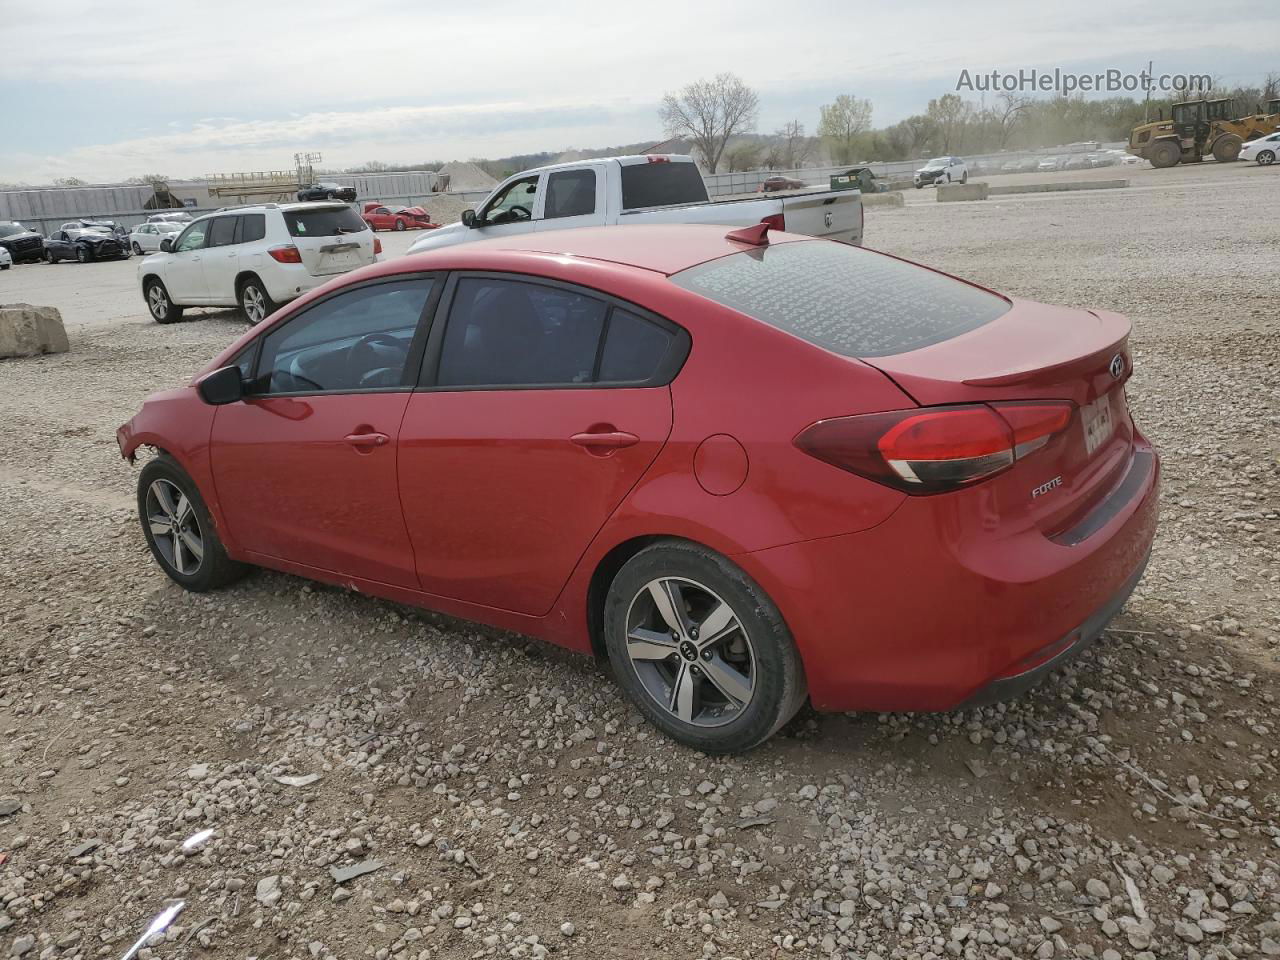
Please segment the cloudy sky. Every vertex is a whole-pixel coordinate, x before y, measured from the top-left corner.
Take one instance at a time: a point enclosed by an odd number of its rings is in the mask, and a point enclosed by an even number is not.
[[[1266,0],[1073,1],[1066,3],[994,3],[981,0],[827,2],[763,0],[679,2],[365,0],[341,4],[318,0],[171,0],[160,4],[120,0],[0,0],[0,182],[42,183],[65,175],[102,183],[151,172],[176,177],[290,167],[297,150],[321,151],[326,166],[489,157],[662,139],[656,108],[662,93],[721,70],[735,71],[761,94],[760,131],[771,131],[793,117],[814,129],[819,105],[846,91],[872,99],[877,127],[920,110],[929,98],[954,89],[960,71],[1141,69],[1152,58],[1158,73],[1210,73],[1228,83],[1258,83],[1267,70],[1279,70],[1280,6]]]

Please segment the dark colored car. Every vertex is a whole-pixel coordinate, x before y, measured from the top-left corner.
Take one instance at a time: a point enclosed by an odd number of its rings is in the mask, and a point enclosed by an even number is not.
[[[1157,526],[1159,459],[1128,413],[1129,323],[1123,316],[1013,299],[933,270],[855,246],[753,228],[673,225],[534,232],[399,257],[346,274],[302,296],[229,345],[186,385],[152,395],[116,436],[124,458],[155,448],[137,480],[141,532],[161,570],[186,590],[209,591],[259,565],[478,621],[609,658],[624,693],[669,737],[711,753],[748,749],[782,727],[807,699],[820,711],[947,710],[1009,697],[1030,687],[1099,638],[1141,577]]]
[[[756,192],[773,192],[785,190],[804,188],[808,185],[800,180],[782,176],[771,176],[762,181]]]
[[[350,202],[355,202],[357,195],[354,187],[343,187],[338,184],[329,182],[321,182],[304,187],[297,192],[297,200],[302,201],[339,200]]]
[[[37,261],[43,257],[45,242],[40,234],[15,221],[0,222],[0,245],[8,250],[14,263]]]
[[[1067,170],[1090,169],[1092,166],[1088,156],[1083,154],[1078,154],[1069,157],[1063,165],[1062,169]]]
[[[44,259],[51,264],[65,259],[85,262],[108,259],[128,259],[132,254],[126,237],[120,237],[113,230],[114,225],[101,224],[90,221],[76,221],[62,224],[61,228],[44,241]]]

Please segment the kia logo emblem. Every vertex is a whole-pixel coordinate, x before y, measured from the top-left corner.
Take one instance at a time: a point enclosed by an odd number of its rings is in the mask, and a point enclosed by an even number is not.
[[[1115,379],[1119,379],[1125,371],[1125,363],[1123,355],[1117,353],[1111,360],[1109,368],[1111,376]]]

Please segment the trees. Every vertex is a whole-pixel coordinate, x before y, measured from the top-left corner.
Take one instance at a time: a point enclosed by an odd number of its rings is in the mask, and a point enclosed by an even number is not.
[[[935,123],[939,142],[935,146],[935,150],[939,145],[944,155],[959,151],[963,143],[965,129],[973,115],[973,106],[956,94],[950,93],[929,101],[926,116]]]
[[[838,165],[854,162],[857,137],[870,128],[873,107],[868,99],[842,94],[837,97],[834,103],[821,106],[818,135],[827,141],[829,151]]]
[[[733,73],[720,73],[710,80],[700,80],[690,84],[677,93],[666,93],[658,112],[668,135],[689,138],[702,158],[709,173],[716,173],[727,142],[734,135],[751,131],[755,126],[759,104],[758,95]]]
[[[814,139],[805,134],[804,124],[797,120],[790,120],[776,132],[775,137],[777,141],[776,162],[771,165],[789,169],[799,168],[812,159],[815,149]]]

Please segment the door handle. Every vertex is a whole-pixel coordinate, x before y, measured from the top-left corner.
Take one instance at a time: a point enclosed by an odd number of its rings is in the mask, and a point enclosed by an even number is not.
[[[639,438],[633,434],[621,431],[611,431],[609,432],[590,432],[576,434],[570,437],[571,442],[584,447],[591,448],[618,449],[632,446],[639,442]]]
[[[347,435],[344,439],[349,445],[357,448],[366,449],[386,445],[390,439],[388,435],[378,432],[356,433]]]

